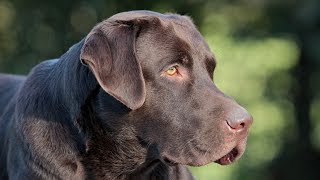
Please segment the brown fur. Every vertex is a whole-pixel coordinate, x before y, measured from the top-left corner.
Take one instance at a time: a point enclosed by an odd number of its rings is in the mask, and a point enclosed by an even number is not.
[[[213,54],[189,17],[172,14],[161,14],[149,11],[133,11],[116,14],[95,26],[85,39],[76,44],[58,59],[45,61],[35,67],[26,78],[4,75],[0,75],[0,161],[0,179],[172,179],[194,179],[185,165],[199,166],[215,161],[221,164],[228,164],[239,158],[244,151],[249,128],[252,122],[252,117],[232,99],[221,92],[212,81],[212,76],[216,63]],[[179,73],[171,76],[165,72],[169,67],[175,67]]]

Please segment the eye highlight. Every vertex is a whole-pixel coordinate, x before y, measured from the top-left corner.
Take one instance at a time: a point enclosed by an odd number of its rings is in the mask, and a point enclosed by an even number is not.
[[[177,72],[177,68],[174,66],[170,67],[170,68],[166,70],[166,73],[171,76],[175,75]]]

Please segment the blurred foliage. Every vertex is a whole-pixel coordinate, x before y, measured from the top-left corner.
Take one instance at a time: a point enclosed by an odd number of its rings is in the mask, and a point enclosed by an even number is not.
[[[214,0],[160,1],[101,0],[65,1],[61,0],[51,1],[29,0],[1,0],[0,5],[0,72],[26,73],[36,64],[45,59],[58,57],[74,43],[82,39],[96,23],[118,12],[137,9],[147,9],[162,12],[175,12],[188,15],[192,17],[218,59],[218,64],[214,77],[214,81],[223,91],[232,96],[249,110],[255,119],[248,142],[246,152],[241,160],[229,166],[221,166],[213,163],[203,167],[191,168],[195,175],[199,180],[224,179],[228,180],[235,179],[320,179],[320,174],[316,172],[320,167],[320,28],[320,0],[307,0],[303,1],[293,0],[245,0],[231,1]]]

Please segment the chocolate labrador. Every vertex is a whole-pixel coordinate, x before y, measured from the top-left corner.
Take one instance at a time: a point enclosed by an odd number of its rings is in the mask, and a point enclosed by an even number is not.
[[[73,46],[63,55],[57,59],[45,61],[34,67],[28,76],[0,75],[0,179],[122,179],[178,179],[185,180],[193,178],[186,165],[199,166],[214,162],[224,165],[232,163],[244,153],[249,128],[253,121],[251,115],[231,98],[222,93],[211,80],[216,65],[216,61],[213,54],[189,17],[175,14],[164,14],[148,11],[132,11],[117,14],[96,25],[85,38]]]

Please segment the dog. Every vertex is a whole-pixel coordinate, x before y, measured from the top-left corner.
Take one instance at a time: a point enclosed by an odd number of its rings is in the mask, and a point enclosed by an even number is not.
[[[130,11],[116,14],[95,26],[85,38],[73,46],[60,58],[45,61],[34,67],[28,77],[0,74],[0,179],[154,179],[186,180],[194,178],[186,166],[200,166],[213,162],[223,165],[229,164],[240,158],[245,149],[249,128],[253,121],[252,116],[231,98],[220,91],[213,82],[212,77],[216,64],[216,59],[202,36],[189,17],[176,14],[162,14],[150,11]]]

